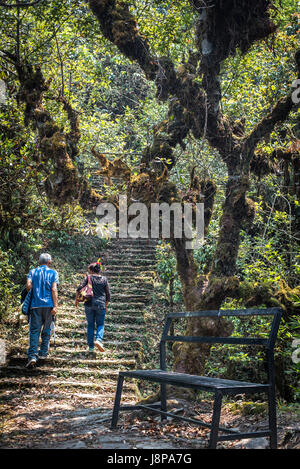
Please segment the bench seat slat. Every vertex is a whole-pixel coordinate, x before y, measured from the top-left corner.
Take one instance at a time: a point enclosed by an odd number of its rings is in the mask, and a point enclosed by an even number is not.
[[[159,369],[153,370],[143,370],[121,371],[120,370],[119,375],[140,379],[158,382],[159,383],[175,385],[205,390],[212,390],[210,391],[220,390],[227,393],[254,392],[265,392],[269,389],[269,384],[262,384],[247,382],[208,377],[181,373],[171,372]]]
[[[168,318],[178,319],[180,318],[203,317],[211,317],[238,316],[242,317],[249,316],[274,316],[274,314],[281,312],[281,308],[277,307],[271,307],[273,308],[255,309],[248,309],[226,310],[212,310],[193,312],[188,312],[168,313]]]
[[[215,344],[213,343],[225,344],[248,345],[258,345],[267,346],[268,342],[268,339],[258,338],[250,338],[246,337],[242,338],[236,337],[220,337],[214,336],[208,337],[202,336],[204,337],[182,336],[166,336],[162,338],[162,341],[168,342],[169,341],[176,342],[176,341],[180,342],[205,343],[210,343]]]

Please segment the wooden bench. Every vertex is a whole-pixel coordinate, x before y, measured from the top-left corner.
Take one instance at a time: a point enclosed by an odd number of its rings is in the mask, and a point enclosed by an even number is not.
[[[209,443],[209,448],[216,448],[217,441],[234,440],[246,438],[270,437],[270,448],[277,448],[276,400],[275,395],[274,368],[274,345],[276,340],[282,313],[280,308],[231,310],[172,313],[167,315],[160,343],[160,369],[123,371],[119,372],[113,412],[111,425],[114,429],[117,425],[119,410],[125,410],[144,409],[154,411],[162,415],[163,420],[168,416],[211,429]],[[166,342],[176,342],[174,341],[216,344],[230,344],[258,346],[263,347],[266,353],[267,361],[268,381],[264,384],[207,377],[167,371],[166,364]],[[168,335],[172,320],[180,318],[208,317],[215,318],[231,316],[243,317],[250,316],[273,316],[269,338],[231,337],[208,337],[172,336]],[[269,425],[267,430],[241,433],[235,430],[219,426],[222,401],[224,395],[236,395],[242,393],[248,394],[259,393],[266,393],[268,397],[268,405]],[[211,425],[198,420],[184,417],[167,412],[167,406],[166,385],[177,386],[215,393]],[[128,405],[120,406],[124,377],[160,383],[161,399],[159,406],[147,405]],[[224,433],[219,436],[219,432]]]

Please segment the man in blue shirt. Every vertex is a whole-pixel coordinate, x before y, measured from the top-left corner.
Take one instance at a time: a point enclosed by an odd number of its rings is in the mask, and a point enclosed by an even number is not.
[[[47,357],[50,343],[51,328],[52,316],[55,316],[57,312],[58,297],[57,288],[59,281],[57,271],[50,268],[52,261],[51,255],[47,253],[40,254],[39,267],[31,270],[27,277],[26,288],[28,292],[32,287],[32,298],[30,307],[29,322],[29,335],[28,362],[26,366],[28,368],[34,367],[38,359],[43,359]],[[38,349],[40,334],[42,338],[39,353]]]

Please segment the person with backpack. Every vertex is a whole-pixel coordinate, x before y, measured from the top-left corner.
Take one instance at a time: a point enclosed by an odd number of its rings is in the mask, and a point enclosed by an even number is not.
[[[51,331],[51,325],[53,318],[57,314],[58,302],[58,297],[57,286],[59,282],[59,277],[57,271],[50,268],[52,261],[51,255],[47,253],[42,253],[39,259],[39,267],[31,270],[27,276],[26,291],[32,290],[29,314],[29,347],[27,352],[28,358],[27,368],[34,367],[38,359],[46,359],[49,350]],[[39,351],[38,350],[40,335],[41,337],[41,343]]]
[[[103,343],[105,316],[108,303],[110,300],[110,289],[108,281],[106,277],[101,275],[101,264],[99,261],[96,263],[89,264],[88,270],[89,274],[79,286],[76,291],[76,295],[75,306],[77,307],[80,301],[85,300],[84,306],[87,323],[87,341],[90,353],[94,353],[94,346],[101,352],[105,351]],[[84,298],[83,294],[84,288],[87,292]],[[96,339],[95,336],[95,328],[96,330]]]

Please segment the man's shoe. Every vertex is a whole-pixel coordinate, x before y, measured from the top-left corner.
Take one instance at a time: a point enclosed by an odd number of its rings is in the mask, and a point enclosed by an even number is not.
[[[105,350],[102,343],[100,341],[96,341],[95,344],[95,345],[100,352],[104,352]]]
[[[94,348],[93,347],[89,347],[88,352],[90,353],[94,353]]]
[[[33,358],[29,359],[29,360],[26,365],[26,368],[31,369],[29,368],[34,368],[37,362],[37,359],[36,358]]]
[[[47,357],[48,356],[38,355],[38,359],[41,360],[45,360]]]

